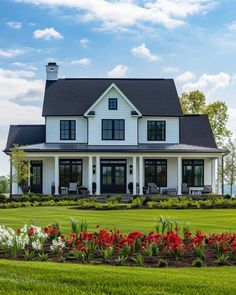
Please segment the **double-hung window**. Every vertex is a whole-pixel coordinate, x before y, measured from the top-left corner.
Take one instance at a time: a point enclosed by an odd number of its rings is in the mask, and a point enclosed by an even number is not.
[[[124,140],[125,138],[125,120],[121,119],[103,119],[102,122],[102,140]]]
[[[166,139],[166,122],[164,121],[147,121],[147,140],[150,141],[165,141]]]
[[[74,120],[61,120],[60,123],[60,140],[75,140],[76,138],[76,121]]]
[[[108,109],[111,110],[117,110],[118,109],[117,102],[117,98],[109,98],[108,103]]]
[[[183,172],[182,181],[183,183],[187,183],[188,187],[203,187],[204,185],[204,160],[183,160],[182,163],[182,174]]]

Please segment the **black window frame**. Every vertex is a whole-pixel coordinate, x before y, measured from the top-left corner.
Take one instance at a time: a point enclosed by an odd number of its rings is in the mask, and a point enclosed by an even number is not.
[[[125,120],[123,119],[102,119],[102,140],[125,140]],[[123,128],[116,128],[115,130],[115,126],[117,121],[122,122],[123,122]],[[123,134],[122,138],[116,138],[116,131],[120,131],[124,132],[121,134]],[[111,123],[111,128],[104,128],[105,122],[108,121],[106,122],[110,121]],[[111,138],[105,137],[105,132],[107,132],[110,131],[111,133]]]
[[[73,166],[77,165],[80,166],[81,166],[81,173],[79,181],[81,183],[78,185],[82,186],[83,184],[83,163],[82,159],[60,159],[59,162],[59,183],[60,187],[67,187],[69,186],[69,182],[76,182],[72,180],[73,172]],[[64,175],[65,178],[66,173],[63,173],[63,176],[62,173],[62,166],[66,166],[67,164],[69,168],[69,180],[68,184],[65,184],[65,179],[63,182],[62,179]],[[78,184],[78,179],[77,182]],[[64,168],[65,170],[65,167]]]
[[[187,183],[188,187],[204,187],[204,160],[202,159],[183,159],[182,162],[182,183]],[[200,185],[197,185],[196,182],[195,167],[200,167],[198,166],[202,167],[202,175],[198,177],[201,177],[201,181]],[[191,166],[191,182],[188,181],[188,178],[186,174],[185,176],[185,166]],[[200,162],[202,163],[199,163]]]
[[[118,108],[118,102],[117,98],[109,98],[108,101],[108,109],[111,110],[117,110]]]
[[[150,141],[166,141],[166,121],[162,120],[148,120],[147,123],[147,140]],[[158,124],[161,125],[162,130],[158,130]],[[153,133],[154,135],[155,138],[153,138]]]
[[[76,140],[76,120],[60,120],[60,140]],[[62,126],[65,122],[68,122],[68,128],[66,128]],[[68,137],[65,136],[65,132],[67,131],[68,133]],[[64,132],[64,137],[63,135]]]
[[[168,170],[167,159],[146,159],[145,162],[144,166],[145,168],[145,186],[149,185],[148,184],[148,183],[154,183],[159,187],[167,187]],[[158,165],[166,167],[165,168],[165,181],[162,183],[157,181],[158,179],[157,174],[157,167]],[[148,165],[150,166],[154,166],[154,170],[152,176],[154,180],[147,181],[147,173],[146,169]]]

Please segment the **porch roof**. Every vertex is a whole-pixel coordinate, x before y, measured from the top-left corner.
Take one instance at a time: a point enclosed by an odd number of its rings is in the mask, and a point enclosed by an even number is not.
[[[182,144],[163,144],[165,143],[157,144],[150,144],[128,145],[94,145],[70,143],[39,143],[41,144],[28,145],[20,148],[27,152],[120,152],[125,153],[142,152],[158,152],[173,153],[177,152],[192,153],[225,153],[226,151],[221,149],[209,147],[198,146],[194,145]]]

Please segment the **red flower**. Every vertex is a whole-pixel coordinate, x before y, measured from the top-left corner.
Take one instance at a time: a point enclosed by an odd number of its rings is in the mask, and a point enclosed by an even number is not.
[[[192,233],[190,232],[185,232],[184,234],[185,238],[189,238],[190,237]]]
[[[76,235],[75,233],[71,233],[70,235],[73,239],[74,237],[75,239]]]

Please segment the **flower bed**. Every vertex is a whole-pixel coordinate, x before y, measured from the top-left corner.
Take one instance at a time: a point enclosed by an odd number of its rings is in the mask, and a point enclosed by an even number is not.
[[[236,265],[236,234],[232,233],[225,233],[205,234],[198,230],[194,233],[191,232],[188,224],[183,226],[180,235],[180,226],[175,221],[161,217],[155,224],[156,232],[152,231],[147,234],[137,231],[126,234],[116,229],[107,230],[101,229],[97,225],[97,231],[93,232],[87,232],[87,224],[83,222],[79,224],[76,220],[72,220],[72,233],[66,236],[61,232],[58,224],[50,225],[43,229],[34,225],[26,226],[16,231],[8,227],[0,226],[0,258],[8,259],[49,261],[90,263],[99,264],[103,263],[113,265],[135,265],[149,267],[164,267],[171,266],[175,267],[194,266],[198,267],[205,266],[230,265]]]

